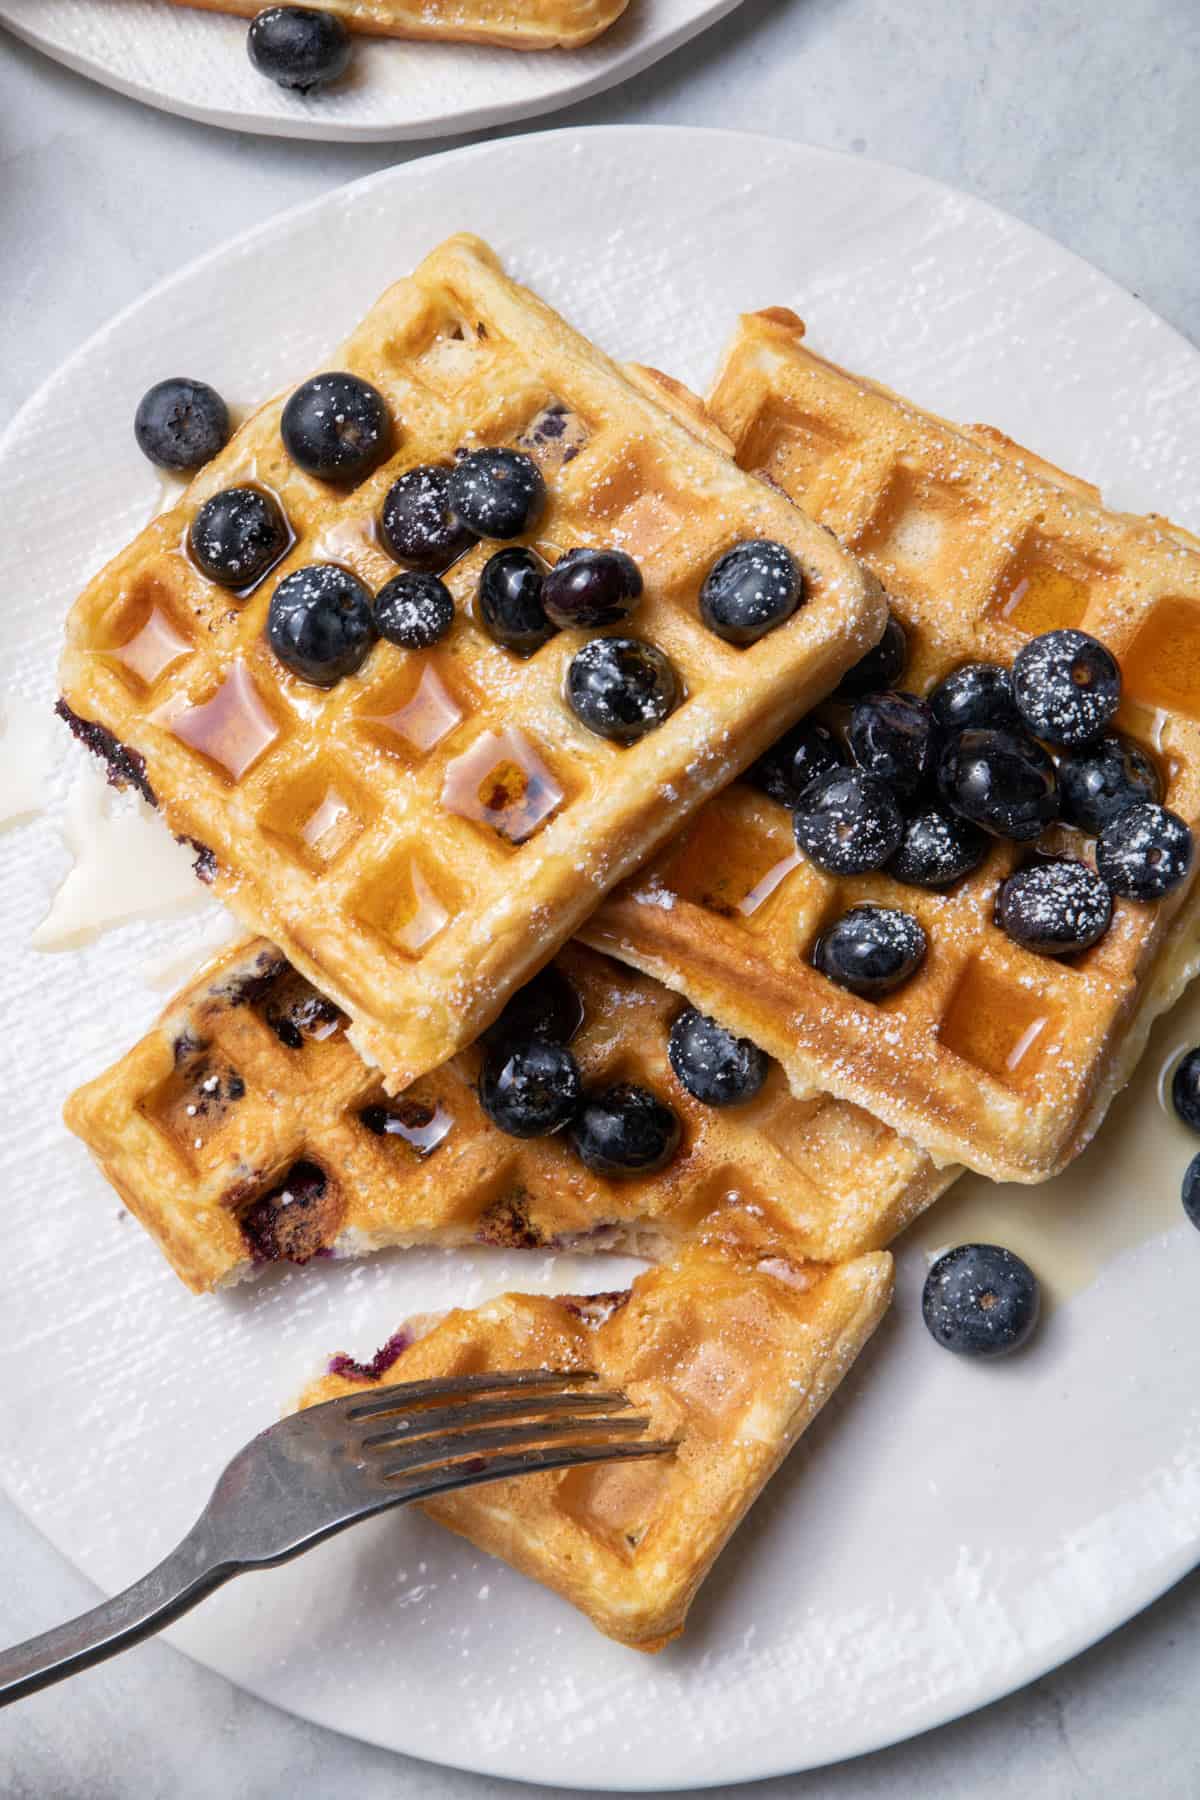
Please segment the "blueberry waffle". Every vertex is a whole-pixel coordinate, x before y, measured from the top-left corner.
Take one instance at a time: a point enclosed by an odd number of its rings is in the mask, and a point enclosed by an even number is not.
[[[261,939],[224,952],[169,1004],[156,1027],[110,1069],[69,1098],[65,1118],[185,1282],[197,1293],[238,1280],[271,1261],[359,1255],[389,1245],[485,1243],[547,1250],[625,1248],[650,1256],[668,1255],[710,1210],[733,1197],[769,1205],[784,1222],[794,1256],[830,1263],[885,1244],[948,1184],[927,1158],[851,1105],[792,1097],[778,1067],[718,1068],[722,1092],[713,1091],[711,1046],[687,1032],[678,997],[643,975],[573,944],[514,1000],[489,1038],[391,1100],[347,1040],[345,1016]],[[589,1101],[568,1131],[532,1137],[514,1135],[550,1122],[529,1117],[530,1092],[514,1082],[514,1049],[529,1044],[568,1049]]]
[[[322,0],[322,10],[333,15],[352,31],[409,39],[471,42],[525,50],[581,47],[607,30],[624,11],[629,0]],[[263,10],[261,0],[173,0],[173,4],[252,18]]]
[[[865,1108],[945,1162],[962,1162],[998,1180],[1041,1181],[1082,1149],[1139,1055],[1152,1022],[1196,969],[1193,842],[1200,806],[1200,565],[1195,539],[1165,520],[1106,511],[1097,492],[985,428],[956,428],[806,351],[795,315],[774,309],[746,317],[725,357],[709,405],[744,468],[785,491],[863,559],[888,591],[895,617],[876,650],[843,682],[835,701],[720,795],[585,925],[586,940],[655,975],[780,1059],[797,1094],[822,1089]]]
[[[78,735],[157,804],[170,830],[197,845],[198,872],[351,1019],[354,1044],[396,1093],[474,1040],[520,984],[553,954],[612,887],[836,683],[881,634],[886,613],[878,582],[782,495],[739,471],[705,432],[687,425],[507,277],[482,243],[458,236],[387,292],[324,372],[254,414],[184,493],[91,583],[68,619],[60,709]]]
[[[550,1298],[510,1294],[469,1312],[456,1309],[437,1321],[415,1321],[393,1338],[371,1365],[356,1365],[341,1355],[301,1399],[307,1405],[379,1384],[518,1367],[589,1368],[624,1391],[650,1419],[653,1433],[678,1440],[674,1457],[490,1484],[426,1505],[431,1516],[570,1600],[609,1636],[640,1650],[655,1651],[681,1632],[690,1603],[723,1546],[803,1430],[838,1385],[879,1321],[891,1295],[891,1257],[872,1253],[835,1267],[802,1260],[785,1207],[758,1196],[718,1206],[669,1260],[639,1276],[627,1292]]]

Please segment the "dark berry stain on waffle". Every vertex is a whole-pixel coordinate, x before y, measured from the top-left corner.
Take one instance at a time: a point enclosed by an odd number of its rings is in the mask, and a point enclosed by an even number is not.
[[[529,1197],[521,1190],[503,1197],[492,1204],[483,1215],[476,1232],[476,1240],[483,1244],[512,1249],[532,1249],[542,1247],[545,1241],[542,1233],[532,1222],[529,1215]]]
[[[327,1374],[353,1381],[368,1382],[380,1380],[395,1364],[414,1341],[407,1327],[402,1327],[384,1343],[370,1360],[365,1362],[353,1358],[346,1353],[337,1353],[329,1358]]]
[[[61,697],[56,703],[55,712],[67,725],[73,735],[85,748],[105,762],[107,781],[118,790],[132,785],[150,805],[157,808],[158,801],[146,775],[144,758],[141,753],[124,745],[110,732],[100,725],[82,718]]]
[[[347,1023],[340,1010],[303,977],[289,967],[273,979],[268,992],[264,997],[263,1011],[267,1024],[287,1049],[300,1050],[306,1039],[323,1041],[333,1035]]]
[[[244,1209],[238,1222],[255,1263],[285,1261],[302,1265],[326,1251],[338,1233],[343,1209],[336,1189],[317,1165],[304,1159],[295,1163],[279,1185]]]
[[[452,1115],[440,1102],[426,1103],[407,1096],[402,1096],[390,1101],[371,1104],[361,1110],[359,1117],[364,1127],[376,1137],[401,1140],[422,1159],[432,1156],[453,1127]]]
[[[588,1295],[560,1296],[564,1310],[590,1328],[596,1329],[603,1325],[628,1303],[632,1289],[602,1291]]]
[[[196,853],[193,865],[194,872],[198,879],[207,885],[212,885],[215,880],[218,866],[216,857],[211,848],[192,836],[177,836],[177,842],[191,849]]]

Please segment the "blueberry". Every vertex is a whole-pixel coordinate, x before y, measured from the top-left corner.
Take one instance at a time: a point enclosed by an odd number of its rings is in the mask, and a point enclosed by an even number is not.
[[[1027,949],[1043,955],[1067,955],[1087,949],[1104,935],[1111,921],[1112,897],[1106,882],[1082,861],[1063,858],[1037,862],[1013,872],[1001,885],[995,901],[995,921],[1013,941]]]
[[[1200,1047],[1189,1051],[1181,1060],[1174,1071],[1171,1088],[1172,1104],[1177,1115],[1186,1126],[1200,1134]]]
[[[973,661],[954,670],[929,695],[928,704],[938,731],[948,735],[970,729],[1020,729],[1020,717],[1013,697],[1011,676],[1007,669],[997,664]]]
[[[536,1036],[521,1040],[508,1040],[493,1047],[486,1056],[479,1084],[479,1102],[490,1120],[507,1135],[522,1138],[545,1136],[563,1127],[577,1114],[582,1095],[581,1077],[575,1059],[563,1045]]]
[[[1190,1221],[1196,1228],[1200,1230],[1200,1154],[1196,1155],[1189,1164],[1183,1180],[1181,1197],[1185,1212]]]
[[[855,703],[846,734],[852,757],[859,767],[885,781],[901,797],[912,797],[928,778],[933,758],[933,726],[929,709],[911,694],[883,692],[863,697]]]
[[[840,875],[860,874],[881,867],[897,849],[903,833],[903,821],[899,806],[889,787],[875,776],[856,770],[835,770],[815,780],[803,794],[792,819],[797,844],[819,867]]]
[[[1161,802],[1162,786],[1158,770],[1151,757],[1138,744],[1111,732],[1090,745],[1061,756],[1057,765],[1063,818],[1091,835],[1099,835],[1119,813],[1140,801]]]
[[[680,1123],[674,1112],[649,1091],[632,1083],[619,1083],[588,1095],[569,1132],[573,1147],[586,1166],[594,1172],[611,1177],[634,1176],[660,1170],[674,1155],[681,1137]]]
[[[367,381],[346,372],[336,371],[315,375],[301,384],[288,399],[281,417],[281,436],[288,455],[306,473],[331,482],[351,484],[364,480],[391,452],[394,431],[387,405],[379,391]]]
[[[470,548],[476,536],[454,512],[449,497],[451,471],[439,465],[424,465],[409,470],[393,483],[382,504],[381,527],[386,545],[398,561],[440,574]]]
[[[450,475],[449,496],[453,511],[480,537],[504,540],[516,538],[532,528],[542,513],[546,499],[545,483],[537,465],[526,453],[506,448],[475,450],[462,455]]]
[[[375,626],[382,637],[402,648],[420,650],[429,648],[446,637],[452,626],[454,615],[453,599],[447,587],[438,576],[426,571],[402,571],[388,581],[375,597]]]
[[[542,599],[547,616],[556,626],[597,628],[621,623],[631,614],[643,592],[642,576],[633,558],[621,550],[578,547],[565,552],[544,580]]]
[[[569,1043],[583,1023],[584,1011],[578,991],[555,964],[548,964],[512,996],[496,1020],[481,1036],[484,1044],[493,1045],[521,1038],[538,1037],[562,1044]]]
[[[736,1035],[690,1006],[676,1018],[669,1033],[668,1056],[675,1075],[690,1095],[708,1106],[721,1107],[742,1104],[754,1098],[762,1086],[769,1068],[768,1058],[750,1039]]]
[[[939,807],[930,806],[906,819],[899,847],[886,866],[889,874],[902,883],[932,889],[948,887],[979,866],[987,855],[988,837],[978,826]]]
[[[739,543],[722,555],[709,571],[699,593],[699,614],[708,628],[725,641],[741,645],[751,644],[781,624],[797,610],[803,599],[803,574],[787,547],[771,540],[754,539]]]
[[[250,25],[247,44],[249,57],[255,69],[285,89],[307,94],[339,78],[350,64],[351,42],[347,29],[333,14],[306,6],[271,6],[258,13]]]
[[[1039,744],[1021,734],[993,729],[970,729],[953,738],[942,751],[937,770],[939,789],[952,809],[993,835],[1022,841],[1034,838],[1058,816],[1058,789],[1054,764]]]
[[[906,633],[896,616],[891,614],[880,641],[846,672],[832,696],[835,700],[853,700],[863,695],[889,688],[899,679],[907,660],[908,648]]]
[[[1092,741],[1106,728],[1121,703],[1121,673],[1111,653],[1096,639],[1076,629],[1062,629],[1034,638],[1019,651],[1012,668],[1013,696],[1022,718],[1032,734],[1056,746],[1076,747]]]
[[[794,809],[799,803],[804,790],[817,778],[844,766],[845,758],[841,746],[827,727],[806,718],[785,734],[746,771],[745,779],[787,808]]]
[[[1158,899],[1182,882],[1189,872],[1194,854],[1191,830],[1177,814],[1155,803],[1139,802],[1121,811],[1105,828],[1098,841],[1096,856],[1098,870],[1115,894],[1139,901]]]
[[[336,564],[316,564],[297,569],[280,582],[270,600],[267,634],[274,653],[286,668],[307,682],[326,688],[359,668],[377,639],[370,592],[352,572]]]
[[[920,966],[927,951],[927,935],[917,919],[898,909],[865,904],[851,908],[828,928],[817,941],[812,952],[813,966],[830,980],[857,995],[873,999],[891,991],[910,978]]]
[[[995,1358],[1024,1345],[1036,1326],[1041,1301],[1037,1279],[1024,1260],[1002,1247],[986,1244],[966,1244],[946,1252],[931,1266],[924,1285],[922,1308],[925,1324],[938,1344],[963,1356]]]
[[[596,638],[584,645],[572,660],[567,673],[567,697],[573,712],[587,728],[606,739],[626,745],[633,743],[663,723],[680,699],[679,681],[669,660],[659,649],[634,638]]]
[[[531,654],[556,634],[556,628],[547,617],[543,602],[543,587],[547,571],[545,563],[531,549],[516,547],[498,551],[489,558],[481,573],[478,595],[478,613],[489,635],[502,645],[522,655]]]
[[[236,591],[254,586],[284,554],[292,537],[286,520],[275,498],[256,488],[236,487],[223,490],[206,501],[194,518],[189,534],[189,552],[202,572],[212,580]]]
[[[156,383],[143,396],[135,413],[134,430],[138,447],[151,462],[168,471],[193,471],[207,463],[224,447],[230,436],[230,420],[225,402],[210,385],[184,378],[171,378]]]

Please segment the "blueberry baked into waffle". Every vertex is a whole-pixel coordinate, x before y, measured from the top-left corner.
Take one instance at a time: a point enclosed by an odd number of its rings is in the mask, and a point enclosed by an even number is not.
[[[996,1178],[1035,1182],[1053,1174],[1084,1146],[1139,1056],[1152,1020],[1171,1003],[1197,966],[1193,841],[1200,797],[1200,545],[1166,520],[1107,511],[1097,493],[986,428],[956,428],[808,352],[794,314],[778,308],[743,318],[708,403],[743,467],[793,496],[877,573],[894,607],[887,633],[822,709],[789,733],[606,903],[583,928],[586,940],[655,975],[780,1059],[796,1093],[818,1088],[860,1105],[934,1154]]]
[[[526,50],[581,47],[608,29],[624,12],[630,0],[321,0],[321,10],[341,21],[351,31],[410,39],[469,42]],[[172,0],[176,5],[252,18],[263,11],[262,0]]]
[[[486,245],[459,236],[387,292],[326,369],[256,412],[186,489],[83,593],[68,620],[60,710],[78,735],[157,804],[169,829],[197,846],[198,869],[248,927],[266,937],[351,1020],[352,1041],[394,1094],[472,1042],[614,885],[830,689],[879,637],[887,618],[879,583],[781,494],[748,475],[505,275]]]

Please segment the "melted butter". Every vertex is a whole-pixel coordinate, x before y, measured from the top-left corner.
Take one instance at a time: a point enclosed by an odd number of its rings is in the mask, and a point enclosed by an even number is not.
[[[13,696],[0,699],[0,829],[31,816],[44,808],[50,778],[58,759],[58,750],[65,741],[65,734],[47,705],[36,705],[23,698]]]
[[[1034,1269],[1050,1302],[1060,1302],[1087,1287],[1118,1254],[1186,1222],[1179,1195],[1185,1170],[1200,1148],[1200,1137],[1180,1123],[1170,1104],[1170,1079],[1181,1056],[1200,1042],[1200,987],[1197,983],[1171,1012],[1157,1022],[1136,1073],[1111,1107],[1107,1119],[1091,1146],[1061,1175],[1042,1185],[998,1184],[969,1173],[901,1238],[901,1249],[934,1256],[957,1244],[990,1241],[1015,1251]]]

